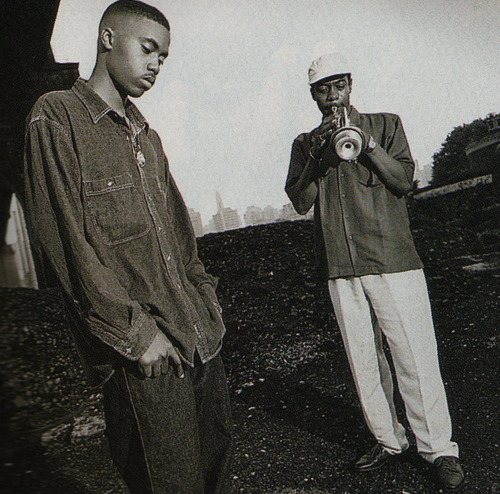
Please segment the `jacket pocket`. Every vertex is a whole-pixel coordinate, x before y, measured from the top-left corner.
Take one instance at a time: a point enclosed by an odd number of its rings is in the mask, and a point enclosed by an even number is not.
[[[360,171],[357,178],[359,184],[363,185],[366,188],[371,189],[381,187],[384,185],[382,183],[374,172],[370,170],[360,166]]]
[[[103,243],[109,245],[117,245],[145,235],[150,231],[150,225],[140,191],[135,187],[131,174],[127,173],[122,175],[96,180],[84,181],[83,186],[87,204],[91,214],[98,236]]]

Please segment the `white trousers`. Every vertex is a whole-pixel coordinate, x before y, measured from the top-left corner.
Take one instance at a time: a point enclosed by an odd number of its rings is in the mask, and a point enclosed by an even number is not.
[[[329,291],[367,425],[378,442],[388,451],[395,455],[409,447],[405,429],[397,420],[393,397],[393,381],[389,365],[383,349],[382,333],[386,337],[393,360],[400,392],[404,402],[408,420],[416,437],[418,452],[431,463],[439,456],[449,455],[458,457],[458,445],[451,441],[451,422],[444,388],[439,367],[435,335],[425,277],[421,269],[397,273],[370,275],[329,280]]]

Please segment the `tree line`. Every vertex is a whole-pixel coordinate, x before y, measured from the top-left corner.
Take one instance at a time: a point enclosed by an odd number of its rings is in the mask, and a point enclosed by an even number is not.
[[[468,145],[481,139],[488,134],[488,127],[486,121],[494,114],[491,114],[486,117],[477,119],[469,123],[455,127],[447,136],[439,151],[433,154],[433,165],[431,185],[438,186],[453,183],[458,181],[476,176],[474,168],[469,161],[465,151]]]

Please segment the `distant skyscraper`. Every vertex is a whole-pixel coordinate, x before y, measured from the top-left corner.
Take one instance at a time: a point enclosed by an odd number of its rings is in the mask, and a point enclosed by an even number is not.
[[[261,208],[254,206],[249,206],[246,211],[244,215],[245,224],[248,225],[255,225],[265,222],[263,221],[264,217],[264,213]]]
[[[213,216],[213,220],[215,228],[217,232],[239,228],[242,226],[241,220],[237,211],[237,210],[229,208],[225,208],[223,202],[221,195],[218,191],[216,194],[217,209],[217,213]]]
[[[281,211],[281,218],[285,220],[295,220],[303,218],[295,211],[295,210],[292,204],[293,203],[289,203],[284,205]]]
[[[188,211],[194,231],[196,237],[197,236],[198,237],[203,235],[204,233],[201,215],[199,212],[191,208],[188,208]]]
[[[223,214],[224,219],[225,229],[228,230],[240,228],[242,225],[241,219],[236,209],[225,208]]]
[[[268,207],[264,208],[263,215],[264,222],[269,223],[275,222],[278,217],[279,213],[277,209],[271,206],[266,206]]]
[[[215,229],[216,232],[221,232],[225,230],[225,227],[222,212],[219,212],[212,216]]]
[[[275,222],[279,216],[279,210],[271,206],[268,206],[263,209],[259,207],[255,206],[249,206],[246,211],[244,215],[245,225],[251,225],[266,224]]]
[[[222,198],[222,197],[219,191],[217,191],[216,194],[216,200],[217,208],[217,212],[222,211],[224,208],[224,204]]]
[[[213,218],[209,220],[208,224],[205,229],[206,233],[212,233],[217,232]]]
[[[217,213],[212,217],[214,222],[215,230],[216,232],[220,232],[225,230],[224,220],[223,216],[223,212],[224,206],[220,192],[217,191],[216,193]]]
[[[416,161],[415,176],[415,180],[418,180],[418,187],[421,188],[428,186],[432,178],[432,170],[433,172],[432,164],[428,164],[421,168],[418,167]]]
[[[213,218],[211,218],[208,222],[208,223],[205,227],[205,233],[212,233],[217,232]]]
[[[289,203],[284,205],[281,211],[279,220],[288,220],[286,221],[294,220],[298,220],[309,219],[313,218],[314,214],[314,208],[312,207],[306,215],[301,215],[296,212],[292,204],[293,203]]]

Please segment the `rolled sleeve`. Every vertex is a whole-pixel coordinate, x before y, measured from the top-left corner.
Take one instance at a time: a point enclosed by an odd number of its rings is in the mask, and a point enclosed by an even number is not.
[[[394,128],[390,138],[387,143],[386,147],[386,151],[389,155],[400,163],[406,175],[409,185],[412,185],[414,173],[415,164],[412,157],[407,139],[400,116],[395,116],[394,123]]]
[[[158,331],[155,320],[150,319],[143,311],[127,330],[123,338],[114,339],[110,338],[110,344],[114,349],[127,358],[131,360],[138,360],[147,350],[153,341]],[[98,336],[101,332],[101,337],[104,341],[107,336],[106,332],[102,332],[102,326],[96,325],[93,330]]]
[[[305,215],[313,205],[318,192],[318,188],[316,183],[317,177],[313,170],[307,168],[308,158],[308,154],[305,150],[305,134],[301,134],[294,141],[292,145],[289,168],[285,186],[285,190],[296,211],[301,215]],[[310,188],[313,189],[311,194]]]

